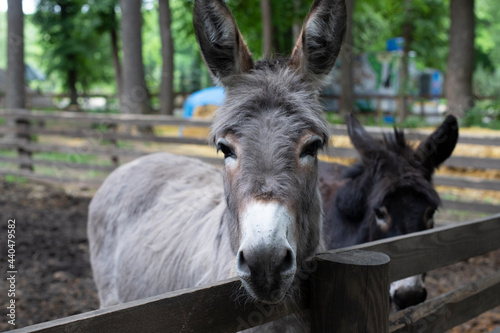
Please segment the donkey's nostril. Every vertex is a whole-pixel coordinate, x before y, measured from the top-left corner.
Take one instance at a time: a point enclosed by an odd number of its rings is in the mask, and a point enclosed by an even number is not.
[[[237,269],[239,274],[247,275],[251,275],[251,271],[246,260],[242,250],[241,249],[238,253],[236,262],[237,264]]]
[[[288,274],[292,273],[294,266],[294,258],[293,253],[291,249],[284,249],[284,256],[281,264],[279,267],[279,272],[282,274]]]

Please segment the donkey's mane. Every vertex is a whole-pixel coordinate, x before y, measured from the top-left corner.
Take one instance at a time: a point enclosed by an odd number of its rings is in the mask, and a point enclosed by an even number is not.
[[[290,133],[301,133],[306,129],[310,129],[321,135],[325,143],[328,143],[329,132],[328,125],[322,114],[323,109],[318,100],[318,91],[312,87],[311,83],[306,82],[297,72],[289,68],[287,59],[282,58],[278,59],[257,62],[255,68],[248,73],[234,76],[226,86],[226,102],[216,113],[209,141],[213,144],[218,137],[232,131],[237,137],[240,132],[249,132],[247,127],[252,120],[267,115],[287,119],[287,127]]]

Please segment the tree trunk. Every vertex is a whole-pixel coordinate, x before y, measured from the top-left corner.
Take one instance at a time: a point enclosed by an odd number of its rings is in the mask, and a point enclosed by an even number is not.
[[[340,110],[342,117],[354,111],[354,94],[353,65],[353,37],[352,33],[353,15],[354,0],[346,0],[347,22],[346,31],[345,35],[341,61],[341,86]]]
[[[301,0],[294,0],[294,20],[292,28],[293,35],[292,38],[292,45],[295,45],[299,37],[301,30],[302,17],[300,19],[298,14],[300,9],[301,4]]]
[[[270,0],[261,0],[262,24],[262,56],[264,59],[268,59],[271,57],[272,49],[272,20],[271,7]]]
[[[474,30],[475,26],[474,7],[474,0],[454,0],[450,2],[450,16],[451,18],[449,51],[445,84],[445,92],[447,100],[447,113],[462,117],[467,110],[474,106],[474,102],[472,88],[472,80],[474,61]]]
[[[173,115],[174,105],[174,90],[173,86],[174,82],[174,49],[171,30],[171,18],[169,0],[159,0],[159,19],[162,48],[162,63],[163,61],[162,69],[160,93],[160,114]]]
[[[404,40],[403,53],[401,61],[401,68],[399,74],[399,94],[398,105],[399,121],[400,123],[404,122],[407,116],[408,112],[408,106],[407,99],[409,84],[409,73],[408,69],[409,63],[409,53],[411,49],[413,29],[413,25],[410,18],[411,0],[405,0],[404,7],[404,20],[402,26],[402,36]]]
[[[24,109],[26,105],[25,78],[24,47],[24,18],[21,0],[8,0],[8,26],[7,77],[8,81],[6,93],[6,109]],[[19,166],[21,170],[33,171],[33,166],[31,162],[31,152],[18,148],[18,156],[23,160]],[[2,140],[5,142],[13,141],[19,144],[28,143],[30,139],[30,134],[17,134],[11,133]],[[25,132],[29,132],[29,121],[17,120],[19,121],[9,121],[8,126],[13,130],[17,128]],[[27,112],[23,110],[19,113]]]
[[[23,36],[24,22],[22,6],[22,1],[18,0],[8,0],[8,46],[7,73],[8,81],[6,93],[6,108],[17,108],[21,109],[25,108],[25,75],[24,52],[24,38]]]
[[[122,96],[123,88],[123,82],[121,69],[121,65],[119,56],[118,37],[117,29],[114,27],[118,26],[114,23],[112,28],[109,30],[111,42],[112,54],[112,59],[115,72],[115,79],[117,87],[118,97]],[[114,6],[110,12],[112,16],[112,20],[116,22],[116,17],[115,13]]]
[[[142,51],[142,40],[141,31],[142,25],[141,0],[121,0],[120,2],[122,11],[121,30],[123,53],[123,92],[120,100],[121,112],[127,114],[133,113],[146,114],[150,112],[149,98],[145,80]]]
[[[67,76],[67,84],[69,88],[70,92],[70,106],[75,109],[78,109],[78,93],[76,88],[77,80],[77,72],[76,68],[72,68],[68,71]],[[70,57],[73,58],[75,57]]]

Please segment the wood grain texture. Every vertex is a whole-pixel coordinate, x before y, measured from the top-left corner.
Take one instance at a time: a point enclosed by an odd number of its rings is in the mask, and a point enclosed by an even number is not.
[[[500,181],[491,179],[485,179],[469,177],[464,177],[442,176],[435,176],[434,179],[434,185],[441,185],[455,187],[467,188],[482,189],[487,190],[500,191]]]
[[[329,251],[329,253],[337,253],[352,250],[365,250],[385,253],[392,259],[389,268],[390,281],[394,281],[452,264],[468,258],[480,255],[500,248],[500,213],[490,217],[456,225],[442,227],[420,232],[359,245],[351,247]]]
[[[183,290],[115,306],[28,327],[12,331],[17,333],[36,332],[52,333],[79,332],[119,332],[123,333],[150,332],[194,332],[213,333],[234,332],[250,326],[256,326],[276,319],[306,308],[305,303],[299,304],[297,309],[275,306],[247,304],[242,300],[238,301],[236,296],[241,285],[239,279],[234,278],[209,286]]]
[[[351,251],[335,254],[320,254],[313,259],[313,263],[316,268],[311,277],[311,325],[313,333],[322,332],[360,333],[369,332],[377,333],[388,332],[389,299],[388,295],[389,289],[388,269],[389,257],[381,253],[365,251]]]
[[[393,314],[390,317],[390,333],[408,333],[417,332],[422,333],[443,332],[469,320],[490,309],[500,304],[500,271],[465,285],[450,292],[416,306],[411,307]]]
[[[28,119],[29,120],[47,120],[70,121],[105,124],[119,124],[142,125],[167,125],[178,126],[201,127],[208,128],[211,122],[203,120],[190,120],[161,115],[124,114],[100,114],[77,112],[56,112],[30,111],[29,114],[23,114],[21,117],[19,112],[23,109],[8,109],[0,112],[0,118]]]
[[[500,205],[489,204],[485,203],[477,202],[464,202],[460,201],[442,200],[443,208],[446,209],[450,209],[462,211],[474,211],[492,214],[500,213]]]

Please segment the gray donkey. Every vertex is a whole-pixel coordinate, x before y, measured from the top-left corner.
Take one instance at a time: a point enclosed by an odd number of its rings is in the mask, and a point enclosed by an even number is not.
[[[298,297],[300,268],[306,259],[322,249],[322,209],[317,180],[317,151],[328,143],[329,133],[318,98],[318,90],[323,79],[333,66],[339,53],[344,35],[346,17],[344,0],[316,0],[304,24],[302,32],[290,58],[254,62],[231,14],[223,0],[195,0],[194,23],[197,39],[205,62],[214,80],[226,88],[226,101],[215,115],[210,140],[224,155],[223,172],[194,159],[162,153],[143,157],[119,167],[105,181],[90,203],[88,229],[92,267],[102,307],[208,283],[235,276],[240,278],[247,300],[271,304],[283,302],[290,305]],[[305,323],[298,320],[277,321],[258,330],[303,332]]]

